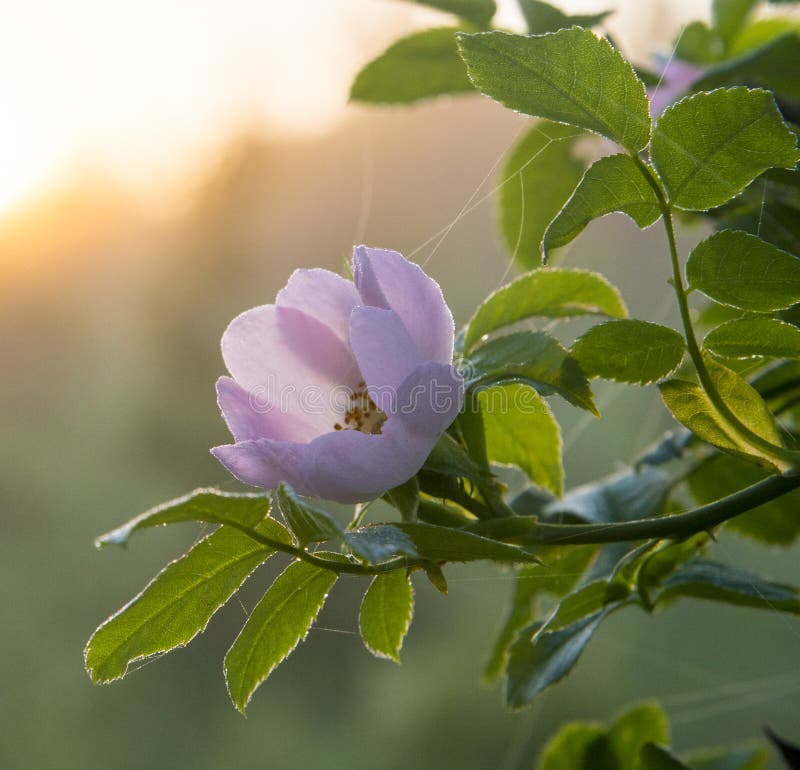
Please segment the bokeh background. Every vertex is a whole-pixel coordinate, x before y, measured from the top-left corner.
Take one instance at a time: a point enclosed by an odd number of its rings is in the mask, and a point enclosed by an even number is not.
[[[481,686],[479,672],[511,589],[510,575],[487,567],[451,568],[448,599],[418,581],[416,620],[405,645],[403,667],[369,657],[355,632],[362,582],[344,577],[308,639],[257,694],[245,721],[229,704],[221,671],[222,656],[279,564],[266,565],[190,647],[144,666],[121,683],[93,688],[82,668],[82,648],[93,628],[200,534],[194,525],[141,535],[125,550],[95,551],[93,537],[157,502],[205,484],[237,488],[206,450],[228,439],[214,402],[213,383],[223,369],[217,341],[228,320],[246,307],[270,301],[294,267],[339,267],[355,242],[401,249],[440,281],[460,323],[488,292],[515,274],[495,232],[493,196],[499,160],[528,122],[475,94],[404,109],[367,109],[346,104],[349,84],[357,69],[402,33],[449,21],[438,13],[391,0],[281,0],[189,1],[7,0],[0,4],[0,415],[4,439],[0,447],[2,630],[0,637],[0,767],[514,768],[531,766],[542,743],[564,720],[607,717],[630,700],[659,695],[671,715],[678,749],[758,739],[764,725],[800,738],[800,622],[775,614],[687,602],[653,618],[631,610],[604,625],[573,676],[521,714],[504,711],[499,691]],[[670,424],[655,392],[600,384],[602,423],[558,406],[565,428],[568,480],[573,485],[616,469]],[[565,256],[565,263],[601,270],[620,285],[635,316],[669,323],[672,319],[662,236],[613,217],[595,223]],[[684,20],[708,14],[708,3],[691,0],[620,1],[608,27],[630,56],[639,63],[668,45]],[[799,578],[796,552],[761,548],[726,536],[717,554],[788,580]],[[599,11],[609,3],[561,2],[566,11]],[[501,2],[501,23],[520,26],[513,2]]]

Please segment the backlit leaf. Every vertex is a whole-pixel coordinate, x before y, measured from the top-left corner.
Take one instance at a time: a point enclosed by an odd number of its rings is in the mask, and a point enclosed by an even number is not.
[[[592,220],[613,212],[625,213],[641,228],[648,227],[660,217],[659,203],[654,191],[641,170],[628,155],[620,154],[601,158],[588,169],[570,198],[546,230],[543,242],[543,252],[563,246],[576,238]]]
[[[637,152],[647,145],[650,134],[650,115],[644,87],[631,66],[609,42],[582,28],[574,27],[543,35],[527,37],[500,32],[490,32],[471,35],[460,33],[457,40],[472,81],[478,89],[512,109],[531,115],[584,128],[610,138],[632,152]]]
[[[557,8],[540,0],[519,0],[519,4],[530,35],[539,35],[550,32],[555,32],[561,29],[577,26],[588,28],[596,26],[602,22],[612,11],[606,11],[594,14],[567,15]]]
[[[654,382],[669,376],[681,363],[685,348],[683,337],[673,329],[648,322],[631,319],[612,320],[592,327],[574,343],[571,353],[587,376],[639,384]]]
[[[537,266],[541,261],[540,246],[546,227],[568,199],[584,172],[585,163],[573,154],[575,140],[586,134],[581,129],[547,121],[537,121],[510,152],[501,172],[501,185],[498,198],[500,228],[508,250],[519,263],[527,267]]]
[[[704,210],[723,204],[739,193],[762,172],[772,167],[793,168],[800,158],[794,135],[785,124],[771,94],[763,90],[738,87],[697,94],[683,99],[665,110],[654,127],[651,145],[651,159],[666,188],[670,202],[681,209]]]
[[[238,531],[224,527],[199,541],[188,553],[171,563],[155,577],[141,593],[97,629],[88,643],[85,652],[85,666],[94,682],[105,683],[123,677],[132,663],[186,645],[198,634],[202,632],[215,612],[226,603],[252,572],[275,552]],[[290,540],[281,526],[268,518],[256,526],[257,530],[278,539]]]
[[[563,490],[562,440],[559,426],[547,404],[535,390],[524,384],[511,383],[481,390],[478,397],[484,425],[487,456],[490,462],[515,465],[523,470],[533,482],[559,496]]]
[[[388,658],[400,663],[399,654],[413,615],[413,588],[403,568],[375,576],[362,601],[359,617],[360,632],[365,645],[375,656]]]
[[[590,314],[602,314],[612,317],[623,317],[627,315],[627,310],[618,290],[601,275],[587,270],[559,268],[542,268],[529,273],[495,291],[482,303],[469,323],[465,338],[465,348],[468,352],[487,334],[530,317],[564,318]]]
[[[675,418],[701,439],[723,450],[742,457],[751,458],[768,468],[774,469],[773,459],[737,435],[713,405],[703,389],[695,383],[674,378],[659,385],[664,402]],[[780,439],[772,416],[758,392],[737,374],[706,356],[706,366],[718,391],[730,409],[746,427],[769,442],[780,446]]]
[[[736,86],[741,84],[773,91],[777,94],[792,99],[800,99],[800,82],[793,68],[795,64],[800,58],[800,35],[796,32],[789,32],[747,52],[737,58],[728,60],[711,67],[692,87],[694,91],[707,91],[722,87]]]
[[[691,253],[686,268],[687,279],[691,288],[699,290],[717,302],[746,310],[765,312],[786,308],[800,300],[800,260],[753,235],[739,231],[725,230],[713,234],[697,245]]]
[[[761,356],[800,359],[800,328],[773,318],[744,318],[726,322],[712,330],[704,340],[704,348],[716,355],[727,358],[742,359]]]
[[[270,510],[270,498],[262,494],[236,493],[227,493],[211,488],[200,488],[182,497],[166,502],[143,513],[118,528],[96,539],[96,546],[117,545],[125,545],[132,534],[142,529],[190,521],[237,526],[252,527],[262,519]]]
[[[496,5],[494,0],[413,0],[411,1],[453,14],[478,27],[487,27],[496,11]]]
[[[715,29],[726,43],[732,42],[747,22],[750,15],[758,0],[712,0],[712,22]]]
[[[229,693],[236,708],[243,714],[255,690],[292,651],[306,635],[337,579],[337,573],[302,561],[295,561],[277,578],[250,615],[244,627],[225,656],[224,669]]]
[[[435,28],[412,34],[399,40],[361,70],[353,83],[350,96],[353,101],[373,103],[410,103],[443,94],[464,92],[473,90],[463,62],[459,56],[455,38],[456,28]]]

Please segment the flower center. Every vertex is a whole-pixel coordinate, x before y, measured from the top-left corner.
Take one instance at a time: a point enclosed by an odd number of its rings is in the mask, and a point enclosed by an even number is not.
[[[382,426],[387,418],[386,414],[376,406],[366,390],[366,383],[362,380],[349,398],[349,405],[344,417],[343,424],[338,422],[334,424],[334,430],[358,430],[367,434],[381,434]]]

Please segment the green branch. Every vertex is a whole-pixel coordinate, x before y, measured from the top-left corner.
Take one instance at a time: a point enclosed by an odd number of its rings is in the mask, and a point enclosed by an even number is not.
[[[672,283],[677,299],[683,328],[688,351],[697,372],[701,385],[712,404],[736,435],[750,445],[757,448],[784,466],[788,463],[792,467],[800,466],[800,453],[773,444],[757,434],[744,424],[730,408],[720,394],[705,364],[693,327],[680,265],[673,224],[671,209],[660,183],[645,162],[635,154],[631,156],[643,173],[658,199],[667,236],[672,266]]]
[[[423,566],[429,562],[423,559],[415,559],[402,556],[374,565],[351,562],[342,562],[320,557],[302,548],[263,535],[255,529],[238,523],[234,521],[225,521],[224,525],[238,530],[260,544],[277,551],[282,552],[321,568],[336,572],[361,575],[376,575],[402,568],[418,566]]]
[[[498,519],[479,522],[469,528],[475,534],[525,545],[564,545],[597,544],[653,539],[683,539],[699,532],[709,530],[760,505],[778,498],[800,487],[800,474],[788,476],[772,476],[740,491],[709,504],[684,513],[631,521],[602,524],[551,524],[538,522],[536,516],[521,516],[510,519]]]

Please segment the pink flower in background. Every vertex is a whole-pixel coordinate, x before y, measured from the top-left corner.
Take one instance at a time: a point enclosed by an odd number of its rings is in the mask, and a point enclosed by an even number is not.
[[[658,86],[648,90],[651,113],[654,118],[660,115],[665,109],[684,95],[696,80],[702,76],[705,70],[703,67],[674,58],[668,61],[661,74],[661,79]]]
[[[296,270],[273,304],[250,309],[231,321],[222,338],[222,356],[232,377],[221,377],[217,382],[218,404],[236,442],[210,450],[241,482],[272,489],[284,480],[301,494],[346,503],[369,500],[415,476],[443,432],[457,416],[463,402],[464,382],[451,364],[454,340],[454,320],[437,283],[397,252],[358,246],[353,255],[353,282],[324,269]]]

